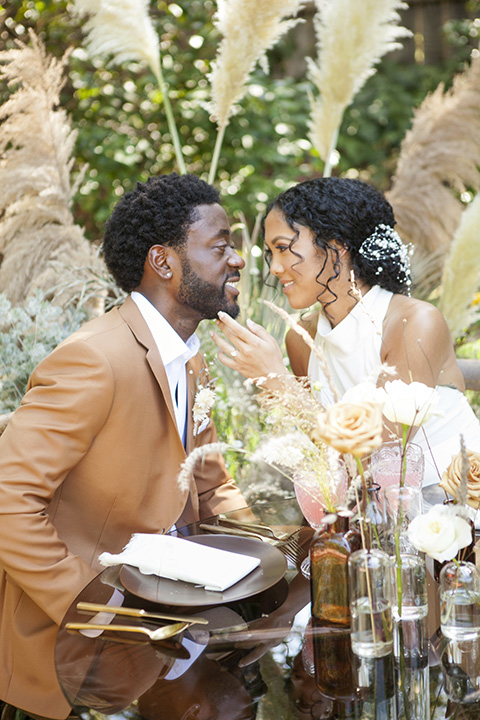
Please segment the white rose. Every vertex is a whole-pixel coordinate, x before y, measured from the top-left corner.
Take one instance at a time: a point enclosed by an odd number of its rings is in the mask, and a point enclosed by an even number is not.
[[[407,426],[420,426],[429,420],[432,415],[439,414],[436,409],[438,398],[436,390],[420,382],[405,383],[401,380],[386,381],[384,388],[379,389],[380,396],[384,402],[383,413],[387,420]]]
[[[408,528],[408,537],[410,541],[418,551],[426,553],[433,558],[441,562],[452,560],[457,554],[459,550],[469,545],[472,540],[472,529],[468,522],[456,514],[453,507],[441,505],[435,505],[425,514],[419,515],[412,520]]]

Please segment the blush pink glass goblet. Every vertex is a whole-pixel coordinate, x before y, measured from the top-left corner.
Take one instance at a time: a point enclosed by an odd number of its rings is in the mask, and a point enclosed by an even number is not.
[[[316,474],[312,471],[298,472],[294,473],[294,490],[298,504],[305,518],[311,527],[318,531],[323,525],[323,519],[328,512],[325,508],[341,504],[345,495],[348,483],[347,473],[343,462],[337,460],[334,470],[327,470],[327,474],[329,489],[329,497],[327,502],[322,484]],[[302,563],[301,569],[306,578],[310,576],[310,560],[308,556]]]
[[[382,490],[392,486],[400,486],[402,475],[403,451],[401,440],[384,443],[372,453],[370,461],[370,469],[374,482],[381,486],[380,496],[384,495]],[[424,476],[424,458],[422,448],[414,443],[408,443],[406,447],[406,469],[404,481],[405,486],[414,487],[421,490]]]

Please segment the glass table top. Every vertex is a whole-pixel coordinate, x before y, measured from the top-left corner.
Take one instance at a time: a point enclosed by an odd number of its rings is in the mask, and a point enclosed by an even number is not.
[[[269,587],[231,602],[191,606],[171,605],[158,596],[154,602],[127,589],[122,582],[120,568],[107,568],[82,591],[67,613],[57,636],[56,657],[58,679],[65,694],[77,713],[86,720],[111,715],[124,720],[242,720],[247,717],[262,720],[290,720],[294,718],[364,718],[385,719],[407,717],[436,720],[447,718],[480,718],[480,704],[457,702],[463,698],[480,699],[480,641],[465,648],[445,640],[433,623],[429,629],[431,640],[428,655],[414,662],[396,661],[392,654],[376,659],[359,658],[352,652],[348,629],[318,626],[310,615],[310,585],[299,569],[314,535],[308,525],[299,533],[303,552],[285,564],[285,574]],[[78,610],[78,602],[106,604],[154,613],[200,618],[209,624],[192,624],[180,634],[160,642],[151,641],[145,634],[110,630],[117,624],[126,624],[153,630],[168,620]],[[291,531],[304,523],[294,498],[274,503],[263,503],[251,508],[256,521]],[[107,630],[84,633],[66,629],[67,623],[93,621],[106,623]],[[180,537],[196,536],[204,532],[198,523],[175,531]],[[215,525],[219,518],[210,518],[206,523]]]

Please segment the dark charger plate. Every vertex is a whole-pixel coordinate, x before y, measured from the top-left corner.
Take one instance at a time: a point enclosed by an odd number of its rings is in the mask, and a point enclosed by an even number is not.
[[[120,580],[126,590],[139,597],[158,604],[177,606],[205,606],[230,603],[252,596],[269,588],[284,577],[287,567],[286,557],[277,548],[260,540],[226,535],[197,535],[185,539],[189,541],[225,550],[259,558],[261,563],[247,576],[223,592],[212,591],[186,582],[172,580],[153,575],[144,575],[135,566],[123,565],[120,571]]]

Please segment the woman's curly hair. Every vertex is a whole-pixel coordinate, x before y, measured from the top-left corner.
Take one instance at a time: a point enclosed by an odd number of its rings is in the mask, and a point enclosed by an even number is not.
[[[266,216],[272,209],[279,209],[298,238],[298,225],[309,228],[313,232],[315,244],[320,248],[333,253],[335,278],[339,271],[339,251],[332,241],[336,241],[349,251],[355,276],[370,285],[378,285],[395,293],[409,294],[409,277],[405,270],[404,254],[394,252],[382,260],[379,273],[379,262],[359,252],[363,242],[381,225],[393,228],[396,222],[391,206],[382,194],[370,185],[357,179],[337,178],[317,178],[302,182],[280,194],[268,205],[263,224]],[[292,242],[291,251],[294,252],[295,237]],[[329,279],[326,284],[318,283],[328,288]]]
[[[157,244],[179,247],[185,243],[189,227],[197,218],[196,208],[200,205],[221,203],[217,190],[194,175],[180,175],[174,173],[150,178],[145,182],[138,182],[134,190],[128,193],[117,203],[106,225],[102,249],[106,265],[119,287],[130,293],[140,284],[144,271],[144,264],[151,246]]]

